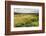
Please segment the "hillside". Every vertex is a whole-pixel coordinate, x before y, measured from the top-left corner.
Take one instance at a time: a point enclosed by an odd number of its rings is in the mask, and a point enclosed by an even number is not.
[[[15,15],[14,16],[14,26],[17,27],[29,27],[34,26],[38,26],[39,22],[38,23],[39,16],[36,14],[17,14]]]

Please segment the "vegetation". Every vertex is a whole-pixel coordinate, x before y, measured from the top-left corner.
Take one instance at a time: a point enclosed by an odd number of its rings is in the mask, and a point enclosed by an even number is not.
[[[39,21],[38,23],[39,18],[38,14],[18,14],[14,15],[14,27],[26,27],[37,26],[39,25]]]

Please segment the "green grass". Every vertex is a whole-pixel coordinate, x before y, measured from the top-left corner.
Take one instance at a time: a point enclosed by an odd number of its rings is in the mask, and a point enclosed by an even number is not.
[[[39,25],[38,19],[39,21],[39,16],[35,14],[17,14],[15,15],[14,16],[14,27],[29,27],[34,26],[34,27]]]

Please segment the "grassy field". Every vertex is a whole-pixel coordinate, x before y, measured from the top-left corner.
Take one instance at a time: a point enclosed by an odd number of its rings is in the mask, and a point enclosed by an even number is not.
[[[29,27],[34,26],[34,27],[39,25],[38,19],[39,21],[39,16],[36,14],[17,14],[15,15],[14,16],[14,27]]]

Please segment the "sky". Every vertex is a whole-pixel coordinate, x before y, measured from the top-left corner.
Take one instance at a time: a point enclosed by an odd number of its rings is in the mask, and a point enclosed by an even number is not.
[[[39,13],[39,9],[35,9],[29,8],[16,8],[15,7],[14,12],[19,13]]]

